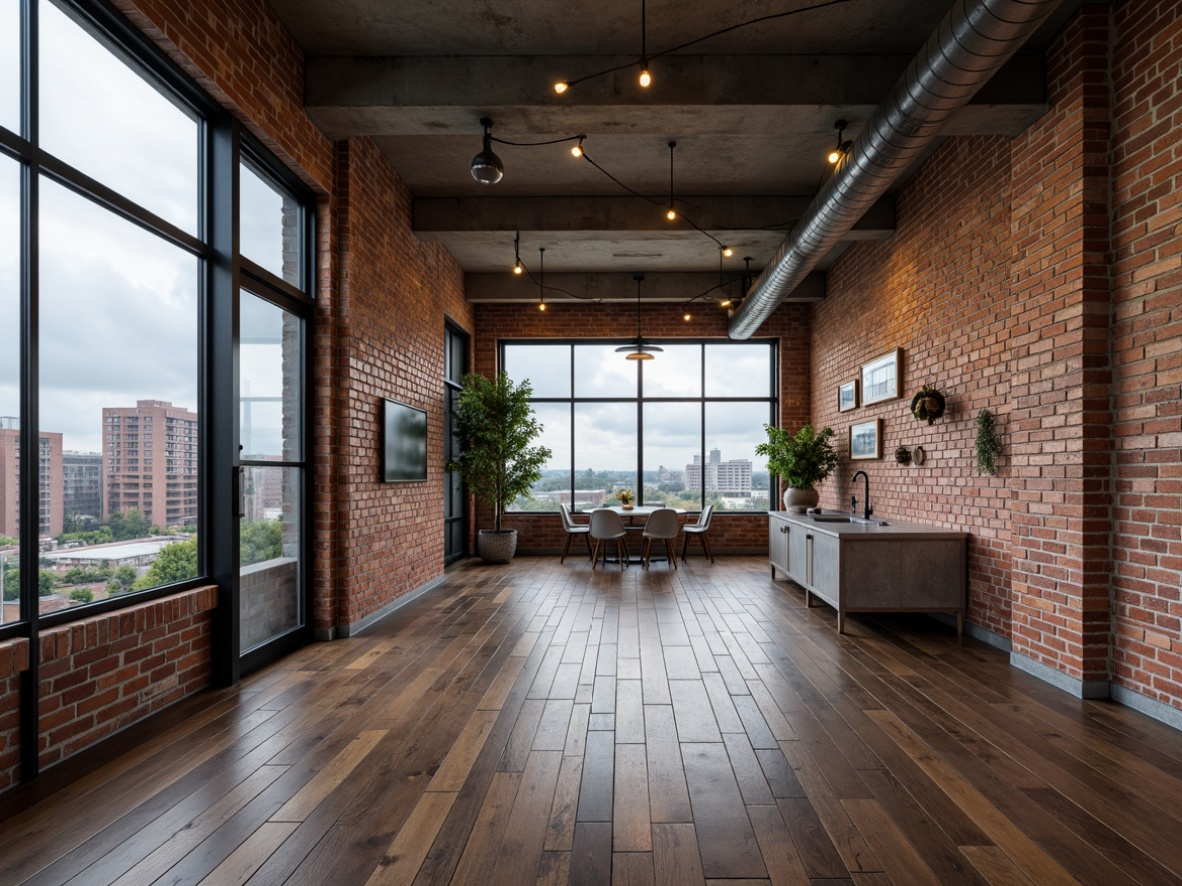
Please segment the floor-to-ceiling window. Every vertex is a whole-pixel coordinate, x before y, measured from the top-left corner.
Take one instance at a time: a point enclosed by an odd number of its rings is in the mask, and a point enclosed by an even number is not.
[[[36,636],[39,629],[215,579],[240,606],[238,573],[284,565],[282,615],[268,609],[263,630],[253,616],[224,624],[216,655],[236,658],[272,639],[307,627],[303,561],[306,502],[306,329],[312,305],[312,195],[107,5],[87,0],[0,1],[0,597],[0,636]],[[227,481],[234,471],[243,476],[237,495]]]
[[[615,349],[624,342],[580,341],[514,341],[501,343],[501,365],[515,382],[530,381],[533,408],[544,429],[539,442],[554,453],[530,493],[515,501],[513,510],[556,510],[561,502],[570,502],[577,511],[618,502],[620,490],[632,489],[641,504],[661,503],[694,511],[709,502],[722,511],[767,511],[770,480],[765,462],[754,453],[755,446],[766,438],[763,425],[776,422],[778,393],[775,343],[764,341],[738,342],[682,341],[656,343],[664,349],[651,360],[628,360]]]

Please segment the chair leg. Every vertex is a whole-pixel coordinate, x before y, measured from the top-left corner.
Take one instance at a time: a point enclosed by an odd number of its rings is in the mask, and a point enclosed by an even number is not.
[[[673,568],[677,571],[677,560],[674,545],[672,539],[665,539],[665,544],[668,563],[672,564]]]
[[[686,556],[688,548],[688,544],[691,533],[683,533],[683,543],[681,555],[682,562],[686,562]]]
[[[649,567],[649,560],[651,551],[652,539],[650,538],[645,538],[642,550],[641,561],[643,568],[648,569]]]
[[[711,564],[713,564],[714,560],[707,534],[703,533],[701,535],[701,540],[706,554]]]
[[[600,539],[596,538],[594,543],[594,547],[592,555],[592,568],[594,572],[598,561],[598,556],[600,545]]]
[[[560,565],[564,563],[566,555],[568,554],[572,539],[572,534],[567,533],[566,539],[560,559]]]
[[[622,570],[628,566],[629,556],[625,539],[622,535],[617,541],[618,548],[620,551],[620,561]]]
[[[587,551],[590,559],[592,556],[592,552],[591,539],[589,533],[580,533],[584,539],[587,547]]]

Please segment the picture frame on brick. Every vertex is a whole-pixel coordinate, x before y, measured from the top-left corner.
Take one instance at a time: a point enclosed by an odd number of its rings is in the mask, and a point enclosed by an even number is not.
[[[902,348],[896,348],[861,365],[861,398],[863,406],[898,398],[902,388],[901,370],[902,362]]]

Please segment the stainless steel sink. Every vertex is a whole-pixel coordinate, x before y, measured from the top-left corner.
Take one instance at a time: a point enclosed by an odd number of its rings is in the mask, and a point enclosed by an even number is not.
[[[815,514],[810,516],[811,519],[817,522],[846,523],[852,522],[851,517],[847,515],[831,514]]]

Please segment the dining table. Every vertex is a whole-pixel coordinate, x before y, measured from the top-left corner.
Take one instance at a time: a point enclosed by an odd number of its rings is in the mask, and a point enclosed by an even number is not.
[[[636,523],[634,518],[642,516],[646,518],[655,511],[667,507],[663,505],[636,505],[626,509],[620,505],[605,506],[606,509],[614,511],[626,520],[624,527],[629,533],[642,533],[645,527],[645,522]],[[630,553],[628,559],[630,563],[640,563],[639,555]],[[687,513],[685,508],[672,508],[679,516]],[[665,559],[657,554],[650,559],[659,560]],[[579,512],[589,514],[592,509],[586,509]]]

